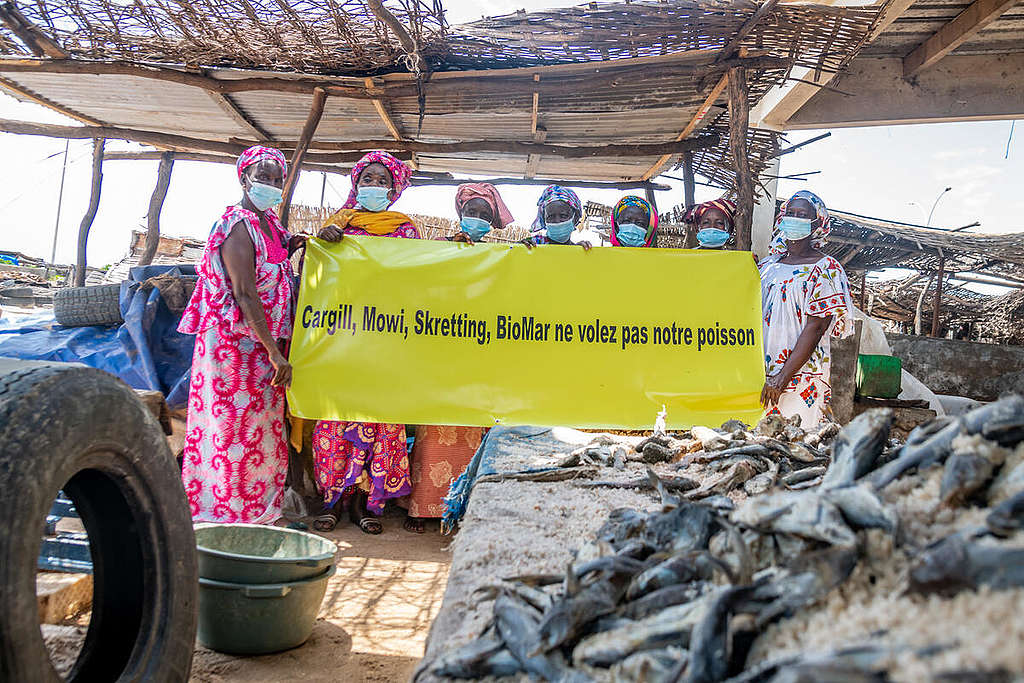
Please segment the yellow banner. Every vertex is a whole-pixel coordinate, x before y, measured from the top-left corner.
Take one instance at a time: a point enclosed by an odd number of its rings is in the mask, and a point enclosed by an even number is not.
[[[294,372],[289,398],[292,413],[305,418],[397,423],[483,426],[524,424],[584,428],[650,429],[664,404],[669,428],[720,424],[731,417],[754,423],[762,414],[758,401],[764,379],[759,278],[749,253],[663,249],[596,248],[587,253],[579,247],[477,244],[371,237],[348,237],[336,245],[312,239],[308,243],[290,357]]]

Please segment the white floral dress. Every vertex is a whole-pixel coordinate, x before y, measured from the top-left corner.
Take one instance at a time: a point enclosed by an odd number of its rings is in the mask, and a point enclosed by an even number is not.
[[[782,255],[772,255],[759,264],[762,288],[763,334],[767,378],[780,372],[805,326],[807,316],[824,317],[833,316],[833,320],[802,368],[795,374],[772,413],[780,413],[784,416],[800,415],[804,429],[815,427],[826,412],[831,400],[830,373],[830,338],[847,338],[853,331],[852,301],[848,279],[842,265],[832,257],[824,256],[815,263],[792,265],[781,263]]]

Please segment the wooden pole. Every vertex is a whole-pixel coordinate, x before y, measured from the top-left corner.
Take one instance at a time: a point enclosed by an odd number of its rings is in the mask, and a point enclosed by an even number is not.
[[[284,184],[280,217],[283,225],[287,228],[288,222],[288,216],[292,198],[301,170],[302,163],[323,114],[327,97],[326,89],[316,88],[314,93],[312,105],[291,160],[287,177]]]
[[[151,264],[157,252],[160,238],[160,216],[169,186],[174,162],[174,155],[170,152],[164,152],[161,157],[158,169],[157,183],[152,194],[147,215],[147,230],[145,246],[137,265],[143,266]]]
[[[687,151],[683,153],[683,159],[684,204],[686,212],[695,205],[695,182],[692,152]],[[684,238],[684,248],[694,248],[697,244],[695,226],[686,226],[686,234]]]
[[[862,272],[861,282],[860,284],[861,286],[859,300],[859,307],[863,312],[865,309],[865,305],[867,290],[867,270]]]
[[[77,258],[75,272],[75,286],[81,287],[85,285],[87,258],[87,246],[89,233],[99,206],[102,184],[102,166],[106,139],[98,138],[93,140],[93,159],[91,188],[89,205],[80,225],[78,241]]]
[[[658,211],[654,190],[654,189],[648,185],[645,189],[645,197],[650,205],[653,212],[657,215]],[[658,235],[656,232],[651,246],[656,248],[658,245]]]
[[[920,336],[922,331],[922,324],[923,302],[934,278],[934,273],[929,279],[927,283],[922,290],[918,298],[916,306],[914,322],[914,334]]]
[[[747,139],[749,124],[749,104],[745,69],[741,67],[734,67],[729,70],[727,87],[729,103],[729,147],[736,171],[737,179],[737,191],[736,230],[737,250],[751,250],[751,234],[754,203],[754,179],[751,174],[748,156]]]
[[[944,268],[945,260],[944,256],[940,256],[939,262],[939,266],[933,305],[933,317],[930,337],[938,337],[942,293],[944,276]]]

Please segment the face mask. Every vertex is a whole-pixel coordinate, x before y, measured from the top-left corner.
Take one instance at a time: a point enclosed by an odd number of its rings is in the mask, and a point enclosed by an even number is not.
[[[626,246],[635,247],[641,247],[646,243],[647,237],[647,231],[643,228],[635,224],[628,223],[618,225],[617,236],[618,240]]]
[[[546,225],[546,231],[548,238],[557,243],[566,243],[575,227],[574,221],[570,220],[560,223],[550,223]]]
[[[707,228],[697,232],[696,237],[700,246],[707,248],[721,248],[728,240],[730,235],[728,231],[715,228]]]
[[[477,242],[490,231],[491,227],[490,223],[481,218],[473,217],[462,217],[460,224],[460,228],[472,241]]]
[[[273,186],[262,183],[254,182],[250,182],[247,194],[253,205],[261,212],[263,212],[280,203],[283,195],[282,190]]]
[[[375,212],[382,211],[388,207],[390,203],[388,198],[389,190],[383,187],[370,186],[358,187],[356,200],[358,204],[368,211]]]
[[[797,241],[808,237],[812,231],[812,219],[800,218],[789,216],[784,216],[779,225],[780,230],[787,241]]]

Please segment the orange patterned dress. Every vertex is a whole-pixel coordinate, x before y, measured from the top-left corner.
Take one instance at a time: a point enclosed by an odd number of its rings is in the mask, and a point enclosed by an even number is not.
[[[410,479],[413,492],[405,499],[410,517],[425,518],[441,518],[446,510],[442,500],[448,495],[450,484],[460,476],[476,452],[486,430],[478,427],[419,425],[416,430],[415,439],[411,457],[411,468]]]

